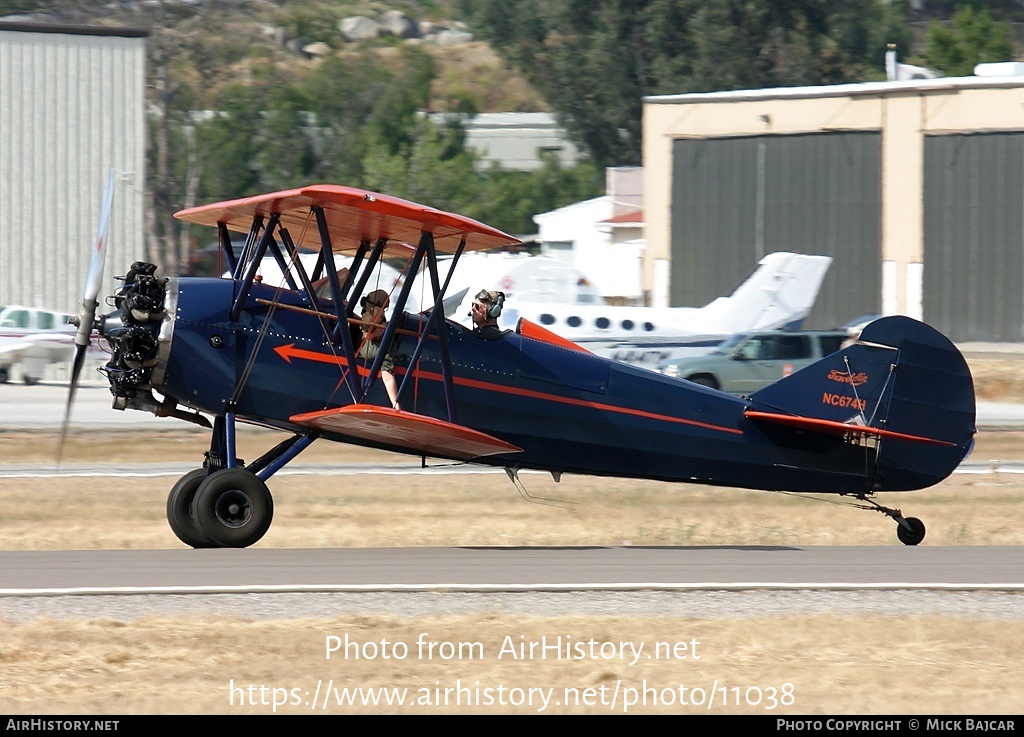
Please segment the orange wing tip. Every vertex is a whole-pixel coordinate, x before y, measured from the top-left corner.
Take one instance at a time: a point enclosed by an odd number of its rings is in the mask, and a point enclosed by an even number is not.
[[[492,436],[464,426],[415,413],[375,405],[355,404],[344,407],[296,415],[290,418],[293,422],[327,432],[332,432],[394,447],[398,447],[421,454],[467,460],[505,453],[523,452],[521,448]]]
[[[591,354],[592,352],[565,338],[543,327],[524,318],[520,318],[519,322],[516,329],[517,333],[525,337],[584,353]]]
[[[891,431],[873,427],[805,417],[747,410],[744,414],[747,418],[806,430],[839,435],[853,434],[860,435],[872,435],[878,437],[885,437],[913,442],[925,443],[951,447],[956,447],[955,443],[930,438]]]

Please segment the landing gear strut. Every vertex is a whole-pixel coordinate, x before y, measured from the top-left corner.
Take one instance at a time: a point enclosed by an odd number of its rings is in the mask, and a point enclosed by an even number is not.
[[[884,514],[897,522],[897,538],[904,544],[910,546],[916,546],[925,538],[926,530],[924,523],[916,517],[903,517],[901,510],[885,507],[869,499],[863,499],[871,505],[863,508],[873,509]]]
[[[193,548],[232,547],[243,548],[255,544],[265,535],[272,523],[274,504],[266,479],[285,465],[316,439],[316,434],[297,434],[280,443],[248,466],[235,455],[235,420],[232,412],[215,420],[210,448],[203,467],[184,474],[170,491],[167,502],[167,521],[180,541]]]

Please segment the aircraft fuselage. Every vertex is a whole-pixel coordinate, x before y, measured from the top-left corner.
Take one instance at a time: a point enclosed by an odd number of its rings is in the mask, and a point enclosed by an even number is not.
[[[751,402],[687,382],[509,332],[501,340],[481,340],[461,325],[445,320],[458,413],[454,421],[521,447],[523,451],[480,459],[481,464],[756,488],[861,494],[870,490],[864,466],[873,462],[873,448],[751,422],[743,415]],[[168,285],[168,316],[153,385],[158,391],[192,408],[219,416],[231,410],[238,419],[298,432],[306,430],[292,419],[297,415],[354,403],[342,375],[349,369],[340,349],[326,339],[320,317],[265,304],[303,304],[300,294],[255,284],[238,321],[228,315],[237,283],[226,279],[172,279]],[[401,399],[403,410],[443,419],[447,412],[437,340],[430,340],[414,371],[413,380]],[[409,353],[427,320],[421,315],[403,314],[400,327],[404,332],[392,352],[399,382],[409,370]],[[918,488],[935,480],[891,470],[887,488]],[[373,404],[388,405],[379,381],[363,401]],[[368,444],[345,436],[327,434],[328,439]],[[372,443],[400,451],[400,444]]]

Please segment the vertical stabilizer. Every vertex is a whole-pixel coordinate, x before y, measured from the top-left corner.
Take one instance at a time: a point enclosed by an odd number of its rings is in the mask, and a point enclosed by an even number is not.
[[[948,477],[972,448],[976,418],[975,395],[971,373],[961,353],[946,337],[929,326],[901,315],[878,319],[865,327],[856,343],[750,395],[750,410],[813,420],[849,428],[848,439],[871,435],[880,438],[869,474],[872,489],[899,490],[923,488]],[[803,423],[803,432],[814,432],[816,422]],[[868,433],[857,428],[870,428],[876,432]]]
[[[722,333],[727,334],[752,330],[778,329],[788,327],[798,327],[813,307],[825,275],[832,261],[831,257],[783,252],[775,252],[763,257],[754,273],[728,297],[718,298],[704,308],[704,317]]]

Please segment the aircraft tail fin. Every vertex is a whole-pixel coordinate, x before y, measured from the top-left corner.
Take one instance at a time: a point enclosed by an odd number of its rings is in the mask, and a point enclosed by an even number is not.
[[[755,271],[729,297],[720,297],[704,308],[711,319],[726,333],[794,327],[798,328],[813,306],[825,275],[832,262],[832,257],[784,252],[775,252],[764,257]]]
[[[976,429],[976,406],[972,376],[962,354],[945,336],[927,325],[900,315],[878,319],[866,326],[857,342],[751,395],[748,418],[763,425],[788,426],[788,432],[808,432],[843,436],[846,441],[874,447],[873,467],[867,469],[873,490],[902,490],[927,487],[949,476],[971,450]]]

